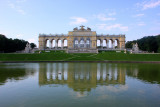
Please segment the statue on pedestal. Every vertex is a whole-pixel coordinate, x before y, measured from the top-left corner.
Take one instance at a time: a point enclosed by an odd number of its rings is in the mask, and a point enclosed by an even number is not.
[[[78,29],[77,27],[72,30],[76,31],[78,30]]]
[[[137,43],[135,44],[133,44],[132,49],[134,53],[139,53],[139,48]]]
[[[87,27],[87,30],[90,31],[91,31],[91,28]]]
[[[31,53],[31,49],[32,49],[29,43],[27,43],[25,49],[25,53]]]
[[[80,30],[85,30],[84,27],[86,26],[81,25],[83,26],[79,26],[81,27]]]

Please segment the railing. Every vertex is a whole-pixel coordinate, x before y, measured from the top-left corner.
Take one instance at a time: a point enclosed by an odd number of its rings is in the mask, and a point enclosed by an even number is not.
[[[40,37],[50,37],[55,36],[53,37],[65,36],[69,36],[66,34],[39,34]]]
[[[110,34],[105,35],[101,34],[100,36],[98,33],[97,37],[125,37],[125,35],[123,34],[116,35],[112,34],[114,35],[108,35]]]

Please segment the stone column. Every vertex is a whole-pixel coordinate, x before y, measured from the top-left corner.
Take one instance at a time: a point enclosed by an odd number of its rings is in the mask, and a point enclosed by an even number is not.
[[[88,41],[84,40],[84,47],[85,49],[87,44],[85,43]]]
[[[78,48],[80,48],[80,41],[78,41]]]
[[[55,41],[55,49],[57,49],[58,45],[58,41],[56,39]]]
[[[103,40],[101,40],[100,43],[101,49],[103,49]]]
[[[107,49],[107,40],[105,40],[106,46]]]
[[[92,41],[90,40],[89,44],[89,48],[92,48]]]
[[[64,40],[61,40],[61,47],[63,50],[64,44]]]
[[[108,39],[106,45],[107,49],[109,49],[109,41]]]
[[[51,42],[51,48],[53,48],[53,39]]]
[[[115,40],[113,40],[112,48],[115,49]]]
[[[50,39],[49,42],[49,48],[51,48],[52,44]]]

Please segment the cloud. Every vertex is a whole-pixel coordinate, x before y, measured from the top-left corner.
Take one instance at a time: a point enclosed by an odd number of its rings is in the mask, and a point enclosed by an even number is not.
[[[37,41],[33,38],[29,38],[31,39],[28,39],[29,43],[33,43]]]
[[[113,13],[108,13],[108,16],[111,16],[116,15],[116,12],[111,12]]]
[[[23,37],[23,35],[21,34],[16,35],[17,38]]]
[[[143,22],[140,22],[139,21],[138,26],[144,26],[147,25]]]
[[[116,18],[108,17],[107,18],[105,14],[99,14],[95,16],[97,18],[102,21],[105,21],[116,20]]]
[[[16,0],[17,3],[22,3],[26,2],[26,0]]]
[[[15,3],[15,4],[10,2],[9,0],[8,2],[8,6],[13,9],[19,13],[23,15],[27,14],[26,13],[19,5]],[[21,1],[25,2],[27,0],[16,0],[18,1],[15,1],[19,3],[20,1],[23,2]]]
[[[128,31],[128,26],[123,26],[120,24],[106,25],[108,24],[99,24],[97,25],[98,29],[107,30],[120,29],[118,30],[124,31]]]
[[[16,7],[15,4],[14,4],[10,2],[8,2],[8,6],[13,9],[17,8]]]
[[[118,92],[127,91],[128,89],[128,85],[119,85],[119,87],[109,86],[108,85],[107,90],[111,91],[112,92]]]
[[[26,14],[24,10],[20,9],[17,9],[17,10],[20,14],[25,15]]]
[[[128,89],[128,85],[119,85],[115,86],[110,86],[100,87],[99,90],[100,93],[104,93],[104,91],[107,92],[105,91],[109,92],[108,91],[116,93],[121,92],[127,91]],[[107,97],[107,96],[106,95],[106,97]]]
[[[152,0],[148,1],[145,1],[141,3],[137,3],[138,8],[139,7],[142,7],[142,10],[150,9],[151,8],[155,8],[159,6],[160,6],[160,0]]]
[[[143,14],[137,14],[132,17],[141,17],[145,15]]]
[[[85,23],[89,22],[88,21],[87,19],[80,17],[72,17],[69,19],[71,19],[75,20],[69,23],[72,25],[77,25]]]

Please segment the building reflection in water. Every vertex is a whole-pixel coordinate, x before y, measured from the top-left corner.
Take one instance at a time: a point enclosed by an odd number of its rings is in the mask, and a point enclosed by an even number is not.
[[[99,85],[114,85],[118,84],[125,85],[125,71],[126,71],[124,67],[117,66],[117,64],[96,63],[40,63],[39,74],[39,84],[40,86],[47,85],[56,84],[67,85],[75,91],[82,92],[87,91],[91,91],[92,88],[96,88],[98,84]]]

